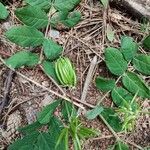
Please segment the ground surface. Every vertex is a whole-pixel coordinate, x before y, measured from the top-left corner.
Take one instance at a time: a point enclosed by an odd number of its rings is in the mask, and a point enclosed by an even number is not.
[[[95,88],[94,80],[97,75],[101,75],[106,77],[110,77],[110,73],[106,68],[105,64],[103,61],[104,58],[103,55],[104,48],[108,46],[113,46],[117,47],[119,44],[119,40],[121,35],[127,35],[132,36],[135,40],[139,42],[148,32],[143,32],[141,29],[141,25],[136,19],[132,20],[129,15],[122,11],[121,13],[114,8],[109,8],[107,13],[103,8],[97,0],[92,1],[90,0],[82,0],[78,8],[82,13],[83,17],[81,22],[77,26],[72,29],[68,31],[63,30],[59,31],[59,36],[55,40],[64,46],[64,55],[67,55],[71,59],[74,64],[76,68],[78,79],[78,84],[77,89],[72,90],[72,96],[73,96],[79,99],[81,98],[83,87],[86,77],[88,69],[92,59],[96,55],[98,58],[98,64],[96,68],[92,82],[90,85],[86,99],[86,102],[90,104],[96,105],[97,102],[101,100],[105,93],[102,93]],[[22,126],[35,120],[36,113],[44,106],[55,98],[55,96],[41,88],[17,75],[13,81],[11,86],[10,103],[3,113],[3,123],[8,129],[8,120],[16,122],[17,126]],[[106,127],[101,120],[97,119],[90,121],[86,120],[83,116],[81,118],[86,126],[98,129],[101,131],[101,136],[97,138],[86,141],[83,149],[88,150],[106,150],[108,146],[114,143],[114,138]],[[140,117],[137,123],[135,131],[126,135],[119,133],[119,134],[130,143],[131,149],[138,149],[135,145],[140,145],[141,147],[145,147],[150,146],[150,117],[147,115]],[[6,58],[15,52],[20,50],[20,48],[13,44],[5,40],[2,35],[9,27],[15,25],[13,24],[18,24],[17,20],[14,16],[14,8],[23,4],[15,2],[8,7],[11,11],[11,15],[9,19],[5,22],[1,22],[0,27],[0,32],[1,36],[0,43],[0,55],[4,58]],[[58,89],[44,73],[43,73],[39,67],[31,69],[27,69],[23,68],[19,70],[22,74],[36,82],[50,89],[53,89],[59,93],[60,92]],[[0,98],[3,98],[4,89],[5,85],[4,86],[5,81],[8,76],[9,70],[0,62]],[[108,23],[115,32],[115,38],[112,43],[107,40],[105,31]],[[1,143],[0,149],[2,149],[9,144],[8,139],[3,137],[0,141]],[[103,105],[110,106],[112,103],[108,96],[106,96],[103,101]],[[144,109],[150,106],[149,102],[147,100],[141,104]],[[15,136],[11,138],[8,136],[11,142],[17,137]],[[148,53],[141,49],[139,50],[143,53]],[[14,119],[16,115],[21,116]],[[66,93],[69,92],[65,89]],[[15,134],[12,131],[11,134]]]

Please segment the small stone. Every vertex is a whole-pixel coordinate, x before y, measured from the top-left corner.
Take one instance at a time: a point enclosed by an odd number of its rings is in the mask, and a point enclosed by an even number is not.
[[[43,81],[42,84],[43,86],[48,87],[50,86],[48,81]]]

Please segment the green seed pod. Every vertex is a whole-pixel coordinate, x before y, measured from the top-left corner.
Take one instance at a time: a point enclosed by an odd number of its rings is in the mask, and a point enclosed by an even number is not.
[[[77,80],[76,79],[75,69],[73,67],[70,60],[68,60],[70,59],[66,57],[62,57],[58,59],[57,60],[55,64],[55,71],[58,78],[61,84],[65,86],[71,87],[75,87],[76,85]]]

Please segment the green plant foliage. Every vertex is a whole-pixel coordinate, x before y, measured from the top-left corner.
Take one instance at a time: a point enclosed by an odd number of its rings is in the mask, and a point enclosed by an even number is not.
[[[150,35],[148,36],[144,39],[143,44],[145,48],[150,49]]]
[[[137,52],[138,48],[137,42],[136,44],[133,40],[133,38],[127,36],[123,36],[121,39],[121,51],[123,54],[126,60],[129,61],[133,59]]]
[[[35,143],[39,134],[39,132],[32,132],[32,133],[26,136],[21,139],[19,139],[12,144],[8,147],[8,150],[30,150],[28,149],[33,150],[34,150],[33,146],[34,148],[34,143]]]
[[[108,68],[111,72],[112,73],[116,75],[121,75],[126,71],[127,67],[127,63],[124,59],[122,54],[119,50],[115,48],[109,47],[110,48],[106,48],[105,53],[105,61]]]
[[[37,144],[36,145],[38,149],[39,150],[51,150],[51,149],[55,150],[54,146],[55,142],[54,140],[53,142],[53,138],[51,134],[50,136],[50,134],[45,132],[41,132],[38,137],[37,140]]]
[[[107,7],[109,3],[109,0],[100,0],[104,7],[104,8],[108,8]]]
[[[111,26],[107,25],[106,36],[107,34],[107,38],[111,43],[114,39],[114,33],[116,33],[112,30]],[[108,0],[104,0],[106,1]]]
[[[95,118],[103,111],[103,107],[102,107],[98,105],[96,107],[91,110],[87,111],[86,115],[85,113],[86,118],[90,120]]]
[[[77,23],[78,25],[78,23],[81,19],[81,13],[78,11],[74,11],[70,13],[69,13],[65,19],[61,21],[63,22],[62,23],[66,26],[70,28],[75,26]]]
[[[115,86],[115,80],[113,80],[105,78],[99,76],[98,78],[97,76],[95,83],[96,81],[96,86],[98,89],[104,91],[102,92],[106,92],[112,90]]]
[[[44,108],[43,109],[38,115],[37,120],[42,124],[47,124],[50,120],[51,119],[56,108],[57,108],[61,101],[59,98],[58,100],[57,100],[52,103],[48,105]]]
[[[26,0],[24,1],[32,6],[36,6],[42,9],[46,10],[50,8],[52,3],[52,0]]]
[[[41,124],[37,121],[24,127],[18,129],[18,131],[24,134],[29,134],[36,131],[38,129],[42,127],[42,124]]]
[[[38,29],[46,27],[48,23],[48,17],[45,12],[40,9],[39,7],[33,6],[27,6],[25,7],[16,9],[15,14],[19,20],[23,22],[26,25],[33,27],[38,28]]]
[[[129,146],[121,141],[117,141],[113,150],[129,150]]]
[[[23,66],[33,67],[34,66],[38,64],[39,60],[39,56],[36,54],[29,51],[24,51],[26,50],[18,52],[17,53],[13,55],[5,61],[8,66],[15,69],[19,68]]]
[[[147,75],[150,75],[150,56],[142,54],[137,55],[135,58],[134,56],[133,62],[134,68],[140,72]]]
[[[77,116],[77,113],[75,108],[73,104],[67,101],[64,101],[63,100],[61,109],[63,117],[66,121],[70,120],[71,117],[73,117]]]
[[[118,107],[127,106],[129,102],[131,102],[133,98],[133,95],[128,92],[128,91],[121,87],[117,88],[119,87],[116,87],[112,90],[111,95],[113,101]]]
[[[63,11],[65,12],[70,11],[73,9],[79,4],[80,0],[64,0],[66,1],[62,0],[55,0],[54,5],[54,6],[56,10],[64,12]]]
[[[8,17],[9,13],[4,5],[0,2],[0,19],[6,19]]]
[[[150,90],[149,88],[139,76],[132,72],[128,72],[123,76],[122,80],[123,84],[128,90],[134,94],[136,94],[138,91],[138,94],[137,95],[142,97],[145,98],[150,98]]]
[[[53,41],[49,39],[45,39],[43,43],[43,45],[44,53],[47,59],[52,60],[50,61],[54,60],[60,56],[62,51],[63,51],[63,48],[59,45]]]
[[[42,33],[36,29],[32,27],[24,26],[17,26],[15,27],[14,27],[9,30],[5,33],[6,36],[10,41],[15,43],[23,47],[27,47],[31,46],[33,47],[41,45],[43,43],[44,37],[43,33]]]
[[[72,65],[70,60],[68,60],[70,59],[66,57],[62,57],[58,59],[55,64],[55,68],[56,74],[61,84],[65,86],[71,87],[75,87],[77,83],[77,81],[74,67]]]
[[[57,77],[55,70],[55,66],[53,62],[48,61],[44,60],[42,64],[43,70],[46,75],[51,77],[59,84],[60,83],[58,78]]]
[[[122,125],[121,121],[119,117],[116,113],[113,108],[103,108],[103,112],[102,110],[101,114],[108,123],[113,129],[114,131],[118,132],[122,131]]]
[[[72,11],[74,12],[58,12],[52,16],[51,20],[50,21],[50,25],[51,23],[52,27],[57,28],[61,28],[58,26],[63,26],[67,28],[67,27],[69,28],[73,27],[80,21],[81,17],[81,13],[77,11]]]

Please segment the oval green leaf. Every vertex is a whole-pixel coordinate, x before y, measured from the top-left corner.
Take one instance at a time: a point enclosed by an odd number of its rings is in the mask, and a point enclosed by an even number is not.
[[[104,91],[105,92],[112,90],[115,86],[115,80],[107,79],[99,76],[98,78],[97,76],[95,83],[96,81],[96,87],[100,90]]]
[[[109,47],[110,48],[106,48],[105,53],[105,61],[107,66],[111,73],[112,73],[119,76],[121,75],[126,71],[127,67],[127,63],[124,59],[122,54],[119,50],[115,48]]]
[[[25,0],[25,2],[32,6],[36,6],[42,9],[46,10],[50,8],[52,3],[52,0]]]
[[[132,72],[127,72],[123,77],[122,79],[123,83],[123,84],[131,93],[136,94],[137,92],[137,95],[142,97],[145,98],[150,98],[150,89],[139,76]]]
[[[137,42],[136,44],[133,40],[133,38],[127,36],[123,36],[121,39],[121,51],[123,54],[126,60],[129,61],[133,59],[137,52],[138,48]]]
[[[15,43],[23,47],[27,47],[31,46],[33,47],[41,45],[43,43],[44,37],[43,33],[32,27],[24,26],[17,26],[15,27],[14,27],[9,30],[5,33],[6,36],[10,41]]]
[[[58,105],[60,104],[61,100],[56,100],[56,101],[50,104],[43,108],[43,110],[38,114],[37,119],[41,124],[45,124],[49,123],[50,120],[53,116],[53,114]]]
[[[8,17],[9,13],[4,5],[0,2],[0,19],[6,19]]]
[[[112,90],[111,95],[112,99],[115,104],[119,107],[123,107],[121,106],[125,107],[128,106],[128,105],[132,100],[134,96],[126,90],[124,88],[120,87],[118,87],[120,88],[116,87]]]
[[[87,111],[87,113],[85,115],[87,119],[91,120],[95,118],[103,111],[103,107],[102,107],[98,105],[96,107],[91,110]]]
[[[8,66],[14,69],[21,68],[19,67],[25,66],[32,67],[38,64],[39,60],[39,56],[36,54],[29,51],[24,51],[26,50],[18,52],[17,53],[13,55],[5,61]]]
[[[143,44],[145,48],[150,49],[150,35],[148,36],[144,39]]]
[[[19,20],[23,22],[26,25],[37,28],[39,29],[47,26],[48,22],[48,18],[45,12],[40,9],[39,7],[33,6],[25,6],[27,7],[19,8],[15,11],[15,14]]]
[[[134,56],[133,62],[134,68],[140,72],[147,75],[150,75],[150,56],[142,54],[137,55],[135,58]]]
[[[117,144],[116,142],[114,150],[129,150],[129,146],[121,141],[117,141]]]
[[[103,112],[102,110],[101,115],[108,123],[113,129],[114,131],[118,132],[122,131],[122,124],[120,119],[116,113],[114,109],[110,108],[103,108]]]
[[[54,60],[60,56],[62,51],[63,51],[63,50],[62,46],[59,45],[53,41],[48,39],[45,39],[43,43],[43,47],[45,56],[48,58],[46,59],[53,60]]]

